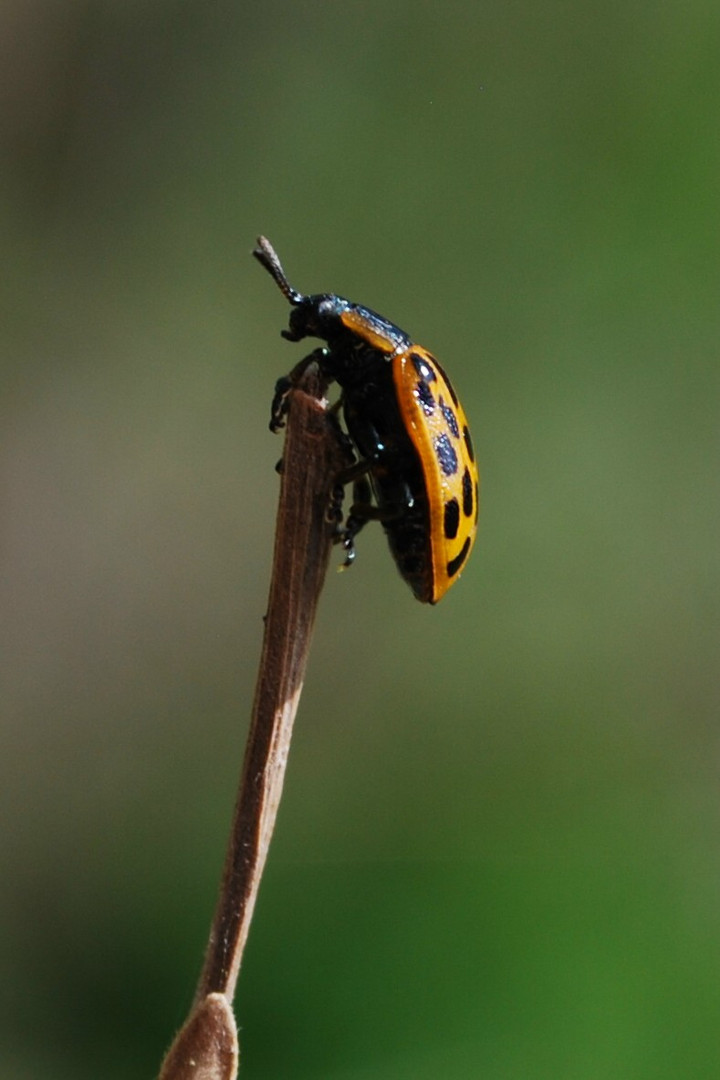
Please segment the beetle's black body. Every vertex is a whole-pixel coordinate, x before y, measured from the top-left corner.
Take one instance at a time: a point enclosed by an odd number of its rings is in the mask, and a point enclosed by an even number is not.
[[[392,355],[410,348],[412,343],[405,332],[370,309],[333,294],[309,295],[291,310],[290,329],[281,333],[287,340],[299,341],[309,336],[323,338],[328,344],[300,362],[300,370],[314,359],[329,382],[335,381],[342,389],[342,409],[348,433],[361,461],[347,470],[346,478],[355,480],[355,500],[341,538],[352,562],[354,537],[367,520],[376,517],[382,523],[394,560],[416,595],[425,597],[429,572],[429,515],[421,464],[400,416],[393,383],[391,364]],[[371,329],[373,335],[387,343],[387,352],[361,338],[342,321],[349,318]],[[270,428],[277,429],[280,401],[275,401]],[[363,472],[369,476],[376,505],[371,504],[370,493],[362,479]],[[281,400],[289,387],[285,378],[278,381]]]
[[[329,378],[334,378],[342,388],[343,413],[348,433],[359,454],[361,464],[366,463],[376,507],[374,512],[367,487],[356,481],[353,506],[347,524],[345,541],[351,541],[364,522],[376,516],[383,526],[392,554],[401,573],[419,599],[425,597],[430,574],[429,531],[429,512],[422,469],[417,453],[404,427],[395,396],[389,357],[356,340],[355,344],[328,349],[329,355],[322,367]]]

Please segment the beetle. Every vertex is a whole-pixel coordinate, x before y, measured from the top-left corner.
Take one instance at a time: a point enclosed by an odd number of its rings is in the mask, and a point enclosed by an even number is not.
[[[276,431],[283,426],[289,393],[300,374],[315,360],[327,382],[336,381],[341,389],[340,402],[349,440],[358,458],[338,475],[330,513],[341,522],[343,486],[353,484],[353,503],[344,525],[339,525],[337,538],[346,552],[345,566],[353,562],[355,537],[368,520],[380,520],[399,571],[419,601],[435,605],[460,576],[476,538],[479,507],[479,474],[466,416],[448,377],[435,357],[396,325],[374,311],[332,293],[303,295],[290,285],[275,250],[263,236],[252,253],[272,277],[291,306],[289,328],[280,334],[293,343],[313,336],[327,343],[303,358],[289,374],[277,381],[271,411],[270,429]]]

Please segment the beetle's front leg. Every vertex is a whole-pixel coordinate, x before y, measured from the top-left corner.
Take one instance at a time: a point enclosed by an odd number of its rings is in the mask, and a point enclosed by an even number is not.
[[[270,430],[274,433],[284,426],[289,404],[288,398],[290,392],[311,363],[317,362],[321,368],[328,353],[327,349],[321,347],[316,349],[297,364],[288,375],[284,376],[277,380],[271,405]]]

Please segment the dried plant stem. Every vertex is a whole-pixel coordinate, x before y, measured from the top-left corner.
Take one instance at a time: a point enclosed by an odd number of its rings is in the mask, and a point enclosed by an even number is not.
[[[252,720],[218,903],[193,1010],[167,1055],[159,1080],[229,1080],[237,1074],[237,1037],[231,1008],[238,973],[279,804],[294,719],[303,682],[317,606],[332,546],[332,526],[327,519],[328,500],[333,480],[344,463],[343,452],[321,398],[324,391],[316,365],[311,365],[291,394],[284,454],[271,586]]]

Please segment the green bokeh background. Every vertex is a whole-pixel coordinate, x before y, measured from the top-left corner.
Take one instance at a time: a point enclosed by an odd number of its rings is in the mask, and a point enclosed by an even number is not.
[[[470,416],[484,474],[481,536],[461,584],[435,609],[420,607],[396,574],[379,528],[363,533],[355,569],[327,583],[277,830],[238,990],[244,1079],[689,1080],[720,1072],[720,896],[718,623],[719,7],[717,3],[419,2],[14,2],[0,12],[2,301],[2,647],[0,1072],[6,1080],[151,1077],[191,1000],[214,902],[250,708],[269,576],[280,445],[266,430],[272,384],[302,352],[279,339],[288,307],[248,254],[258,231],[273,239],[298,289],[337,291],[379,309],[443,358]]]

